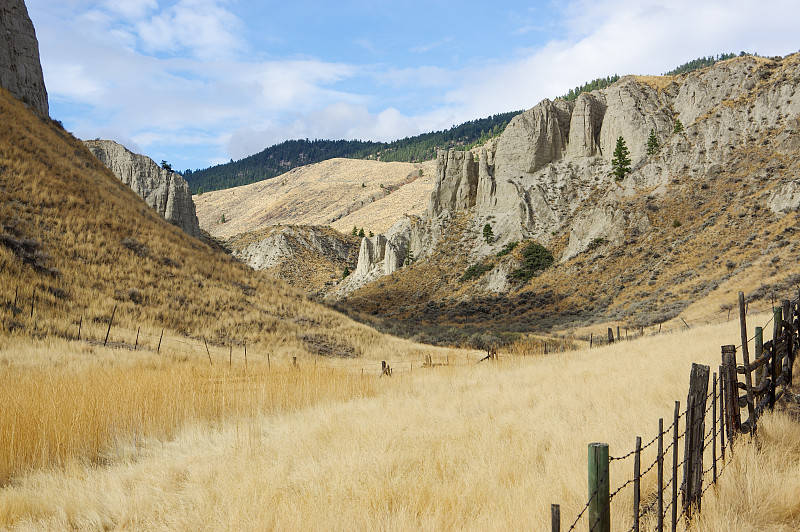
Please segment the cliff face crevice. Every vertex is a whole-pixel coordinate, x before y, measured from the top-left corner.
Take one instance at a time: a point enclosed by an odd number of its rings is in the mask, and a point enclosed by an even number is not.
[[[177,226],[191,236],[200,237],[200,232],[195,207],[188,184],[179,174],[163,169],[149,157],[135,154],[120,144],[107,140],[84,141],[92,153],[121,181],[127,185],[151,207],[170,223]]]
[[[38,43],[33,25],[23,0],[3,0],[0,4],[0,85],[41,115],[49,116],[48,98],[41,66]]]

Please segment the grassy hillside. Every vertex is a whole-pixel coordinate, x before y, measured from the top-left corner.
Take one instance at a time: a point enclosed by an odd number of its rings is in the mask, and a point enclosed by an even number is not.
[[[80,142],[54,124],[41,122],[5,91],[0,91],[0,191],[0,317],[3,333],[36,337],[75,337],[81,324],[106,324],[114,313],[114,325],[134,330],[140,327],[198,339],[205,337],[212,345],[233,342],[265,345],[289,355],[307,356],[309,346],[303,337],[318,334],[317,342],[347,343],[360,356],[379,344],[386,345],[384,337],[306,299],[298,290],[249,269],[221,251],[191,237],[163,220],[127,187],[117,180]]]
[[[289,140],[265,149],[258,153],[240,160],[195,171],[188,170],[183,173],[193,192],[219,190],[249,184],[278,176],[294,168],[335,158],[371,159],[387,162],[424,162],[435,158],[437,149],[446,149],[453,147],[464,149],[486,142],[490,138],[501,133],[507,124],[520,110],[465,122],[446,130],[423,134],[387,143],[337,140]]]
[[[200,227],[216,237],[225,238],[279,224],[329,225],[343,233],[349,233],[354,225],[366,232],[384,233],[403,214],[418,214],[425,210],[435,178],[435,162],[422,163],[382,162],[337,158],[295,169],[276,179],[271,179],[233,188],[205,193],[194,197]]]

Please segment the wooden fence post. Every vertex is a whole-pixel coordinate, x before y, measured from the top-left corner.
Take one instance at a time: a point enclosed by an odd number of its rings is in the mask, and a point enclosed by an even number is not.
[[[79,322],[79,327],[77,340],[80,341],[81,339],[82,320],[82,316],[81,315]]]
[[[610,532],[610,489],[609,448],[607,443],[591,443],[588,447],[588,494],[590,498],[588,518],[590,532]]]
[[[592,348],[593,340],[593,333],[590,333],[590,341],[589,346],[590,350]]]
[[[678,484],[677,480],[678,472],[678,447],[679,429],[680,407],[680,402],[675,400],[673,430],[672,455],[672,486],[671,531],[676,532],[677,528],[677,498]]]
[[[135,352],[138,348],[138,339],[140,332],[140,327],[137,327],[137,333],[135,343],[134,350]]]
[[[663,418],[660,418],[658,424],[659,436],[658,434],[657,477],[658,486],[657,493],[657,508],[658,512],[657,527],[657,532],[663,532],[664,502],[663,492],[664,482],[664,437]]]
[[[551,532],[560,532],[560,506],[557,504],[551,504]]]
[[[246,341],[244,344],[244,356],[245,368],[247,368],[247,356]]]
[[[773,307],[773,320],[774,324],[773,331],[773,340],[770,361],[770,371],[771,381],[769,395],[769,406],[770,410],[774,410],[776,386],[775,383],[780,375],[779,352],[778,346],[780,338],[782,335],[782,307]]]
[[[755,327],[755,358],[756,360],[760,359],[763,354],[763,327]],[[756,370],[755,378],[755,382],[756,386],[760,386],[763,382],[764,370],[764,366],[762,363]]]
[[[685,446],[684,457],[684,468],[683,481],[681,487],[683,512],[687,520],[690,519],[691,513],[690,509],[692,500],[692,482],[694,479],[693,471],[694,459],[693,453],[695,446],[692,440],[693,434],[693,428],[695,424],[694,414],[695,412],[694,397],[690,394],[687,404],[687,408],[685,413],[686,419],[686,425],[684,435]]]
[[[160,353],[160,347],[162,342],[164,330],[162,327],[161,334],[159,340],[157,349],[157,353],[161,354]]]
[[[633,532],[639,532],[639,523],[640,501],[641,491],[640,486],[641,474],[641,437],[637,436],[635,445],[634,468],[634,480],[633,493],[634,500],[633,502],[634,508],[633,518],[634,516]]]
[[[736,435],[741,429],[741,422],[738,399],[738,390],[736,372],[736,355],[735,346],[731,345],[722,346],[722,354],[723,370],[725,382],[725,414],[728,421],[727,425],[728,431],[728,438],[731,446]]]
[[[613,331],[611,327],[608,327],[608,334],[607,332],[608,338],[608,342],[609,344],[613,344],[614,342],[614,336]]]
[[[755,407],[752,386],[752,379],[751,374],[746,322],[744,293],[740,290],[739,295],[740,323],[740,327],[742,343],[742,354],[744,370],[746,397],[748,412],[748,420],[742,426],[743,432],[749,432],[753,430],[756,422],[754,411]]]
[[[793,330],[794,325],[794,321],[792,317],[791,304],[789,300],[782,300],[782,317],[784,322],[785,322],[791,327],[788,332],[787,339],[787,359],[788,370],[785,379],[786,387],[791,386],[792,382],[792,369],[794,357],[794,337],[797,331]]]
[[[712,379],[713,386],[712,387],[712,457],[713,479],[712,483],[716,484],[717,478],[717,373],[714,373]]]
[[[109,322],[109,326],[108,327],[106,336],[103,345],[106,346],[107,344],[108,339],[115,315],[116,310],[117,306],[115,304],[112,314],[112,316]]]
[[[617,326],[617,330],[616,339],[618,341],[620,341],[620,328],[621,327]]]
[[[725,410],[726,399],[724,374],[723,373],[723,365],[719,366],[720,403],[719,412],[720,434],[721,457],[724,463],[725,457],[725,441],[726,427],[725,423],[727,419],[724,414]]]
[[[213,366],[213,362],[210,356],[210,352],[205,337],[203,337],[205,347],[207,351],[208,358],[211,366]]]
[[[31,319],[33,318],[35,302],[36,298],[36,290],[34,287],[33,291],[31,303],[30,317]]]
[[[692,367],[688,397],[687,424],[685,436],[684,469],[684,505],[688,517],[691,513],[691,505],[695,504],[699,508],[702,491],[703,463],[703,447],[705,431],[705,415],[710,367],[694,363]]]

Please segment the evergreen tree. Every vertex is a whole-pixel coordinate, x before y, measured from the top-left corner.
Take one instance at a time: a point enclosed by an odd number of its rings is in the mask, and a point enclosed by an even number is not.
[[[646,145],[647,151],[647,155],[650,156],[656,154],[660,148],[659,144],[658,139],[653,129],[651,129],[649,137]]]
[[[629,151],[622,136],[617,139],[616,147],[613,154],[612,165],[612,173],[617,181],[622,180],[626,174],[628,174],[631,170],[631,160],[629,157]]]
[[[679,119],[674,123],[673,133],[679,133],[683,131],[684,127],[681,121]]]
[[[349,276],[351,272],[350,273],[349,267],[345,266],[344,271],[343,269],[342,277],[343,279]]]
[[[483,236],[486,243],[490,243],[492,242],[494,238],[493,231],[490,224],[488,222],[483,228]]]
[[[358,233],[358,236],[362,238],[365,237],[365,232],[363,228],[361,228]]]
[[[415,258],[413,253],[411,249],[409,248],[408,250],[404,261],[404,265],[407,266],[411,264],[415,261]]]
[[[354,226],[351,233],[353,237],[354,236],[358,236],[358,228],[355,226]]]

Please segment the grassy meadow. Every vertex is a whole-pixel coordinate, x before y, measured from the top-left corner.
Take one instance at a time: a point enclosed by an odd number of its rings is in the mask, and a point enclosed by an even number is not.
[[[630,452],[637,434],[646,442],[655,435],[659,416],[670,424],[674,400],[685,401],[691,362],[719,365],[720,345],[737,341],[737,324],[725,323],[588,350],[537,356],[502,356],[498,362],[477,364],[468,353],[450,351],[451,364],[399,372],[391,377],[310,363],[294,368],[286,361],[266,369],[262,362],[231,367],[137,353],[61,341],[32,343],[23,339],[4,342],[0,355],[5,405],[0,430],[5,479],[0,492],[0,527],[11,530],[116,529],[157,530],[488,530],[547,530],[551,503],[560,503],[565,530],[586,502],[586,446],[593,441],[608,441],[613,457]],[[800,439],[799,425],[778,414],[763,418],[757,445],[742,437],[717,489],[709,490],[692,530],[795,530],[800,521],[800,477],[796,449]],[[613,500],[614,530],[628,529],[632,495],[626,488]],[[632,460],[614,463],[611,473],[612,491],[631,476]],[[643,480],[643,501],[653,492],[653,471]],[[754,500],[766,500],[770,513],[751,510]],[[652,462],[653,446],[643,454],[643,465]],[[768,316],[751,317],[752,324],[767,322]]]

